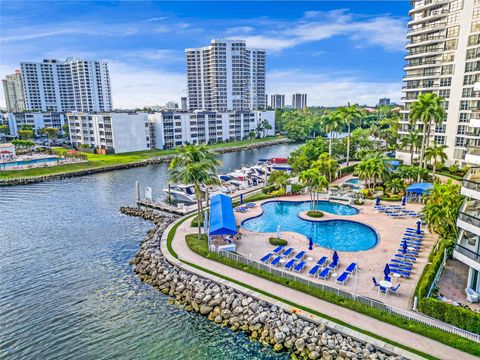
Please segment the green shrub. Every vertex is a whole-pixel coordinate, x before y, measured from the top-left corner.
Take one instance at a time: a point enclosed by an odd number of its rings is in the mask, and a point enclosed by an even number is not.
[[[278,246],[284,246],[288,244],[287,240],[286,240],[279,238],[271,237],[269,238],[269,242],[271,245]]]
[[[324,213],[322,211],[316,210],[311,210],[307,212],[307,216],[309,216],[315,218],[320,218],[324,216]]]
[[[293,194],[297,194],[301,192],[304,187],[303,185],[294,183],[291,187],[292,191]]]
[[[280,189],[272,191],[271,193],[270,191],[270,195],[271,195],[275,197],[285,196],[286,194],[286,190],[284,188],[280,188]]]
[[[348,174],[353,173],[356,167],[356,163],[355,165],[351,165],[340,169],[340,173],[342,176]]]
[[[264,194],[268,194],[275,190],[276,188],[276,186],[274,185],[268,185],[264,187],[263,187],[262,191]]]
[[[361,199],[355,199],[354,202],[355,205],[363,205],[364,203],[365,202]]]

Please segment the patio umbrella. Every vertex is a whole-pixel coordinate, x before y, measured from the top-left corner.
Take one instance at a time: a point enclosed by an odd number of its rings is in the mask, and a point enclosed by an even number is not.
[[[376,200],[376,204],[375,202],[376,206],[380,205],[380,199],[377,195]]]
[[[407,251],[407,243],[405,239],[402,243],[402,252],[404,255]]]
[[[421,221],[417,221],[417,228],[416,232],[417,234],[421,234],[421,228],[420,230],[421,226]]]
[[[313,250],[313,242],[312,238],[309,238],[309,250]]]
[[[402,198],[402,206],[405,206],[406,204],[406,199],[407,201],[406,196],[405,194]]]
[[[389,272],[390,274],[390,269],[388,264],[387,263],[384,269],[384,275],[387,276],[388,276]]]
[[[338,257],[337,251],[334,251],[332,258],[332,260],[333,262],[337,262],[339,259],[339,255]]]

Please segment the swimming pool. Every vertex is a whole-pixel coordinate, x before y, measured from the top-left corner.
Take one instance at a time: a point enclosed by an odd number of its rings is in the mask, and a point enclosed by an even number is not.
[[[282,231],[293,231],[304,235],[312,239],[313,243],[322,247],[339,251],[358,251],[367,250],[375,246],[378,241],[378,237],[374,229],[369,226],[355,221],[345,220],[337,220],[313,221],[301,219],[298,215],[300,211],[310,210],[310,202],[293,202],[273,201],[262,204],[263,214],[257,217],[245,220],[242,225],[245,229],[257,232],[276,232],[279,224]],[[358,213],[357,209],[348,205],[341,204],[333,202],[321,201],[317,207],[320,210],[340,215],[354,215]]]
[[[348,180],[345,182],[352,184],[358,184],[362,181],[358,178],[352,178]]]
[[[42,158],[27,160],[18,161],[3,163],[0,164],[0,169],[6,169],[15,167],[20,166],[26,166],[35,164],[36,166],[40,165],[44,163],[56,162],[56,161],[61,159],[62,158],[54,157],[50,157],[46,158]]]

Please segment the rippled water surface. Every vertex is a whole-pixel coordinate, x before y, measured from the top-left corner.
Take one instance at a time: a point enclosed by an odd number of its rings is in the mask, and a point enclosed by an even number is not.
[[[204,317],[181,310],[167,303],[168,298],[137,279],[128,263],[151,224],[142,220],[120,214],[118,207],[134,203],[134,181],[139,180],[142,186],[153,186],[155,196],[159,198],[168,176],[166,164],[151,166],[24,186],[0,188],[0,358],[19,359],[109,359],[113,358],[134,359],[287,359],[287,355],[279,355],[238,333],[233,333],[211,323]],[[254,163],[258,158],[286,156],[296,145],[279,146],[222,155],[223,164],[220,171]]]

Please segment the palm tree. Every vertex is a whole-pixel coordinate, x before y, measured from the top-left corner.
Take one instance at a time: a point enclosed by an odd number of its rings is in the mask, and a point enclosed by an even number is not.
[[[367,187],[374,187],[381,181],[385,180],[389,176],[390,172],[390,168],[388,164],[387,159],[383,156],[375,153],[371,154],[362,160],[356,167],[355,172],[359,178],[365,181]]]
[[[299,175],[299,181],[303,184],[307,186],[309,190],[311,203],[311,209],[314,209],[314,197],[313,186],[316,181],[317,177],[319,176],[318,172],[314,169],[310,168],[310,169],[302,171]]]
[[[408,134],[401,138],[400,142],[400,146],[403,148],[409,148],[410,152],[410,165],[413,165],[413,157],[415,149],[416,149],[420,146],[422,139],[422,138],[418,131],[410,131]]]
[[[439,159],[441,163],[447,160],[447,156],[445,153],[445,149],[448,147],[445,145],[438,145],[434,140],[433,145],[426,149],[425,154],[425,160],[428,161],[432,161],[433,171],[433,178],[435,178],[437,159]]]
[[[357,104],[351,106],[349,102],[346,107],[342,107],[338,109],[339,116],[343,118],[343,122],[347,127],[347,151],[346,166],[349,166],[350,154],[350,142],[351,124],[358,125],[361,120],[363,116],[363,112],[362,111]]]
[[[424,158],[425,150],[428,145],[430,133],[431,133],[432,121],[436,124],[441,124],[444,120],[446,115],[443,103],[443,98],[433,93],[419,94],[417,101],[412,104],[410,108],[409,116],[412,121],[421,121],[423,124],[423,136],[419,161],[420,167],[425,167]]]
[[[177,157],[172,160],[169,167],[169,181],[172,182],[184,184],[194,184],[195,196],[197,200],[197,219],[199,220],[198,233],[198,237],[200,240],[201,231],[200,220],[203,213],[203,206],[202,202],[203,194],[201,190],[201,185],[207,183],[211,182],[213,178],[216,178],[216,166],[220,164],[220,161],[216,159],[214,153],[212,152],[204,145],[197,146],[193,145],[189,145],[180,149]]]
[[[405,189],[405,182],[403,179],[396,177],[398,178],[393,178],[385,183],[386,187],[386,189],[391,191],[396,194],[397,194],[404,191]]]
[[[341,120],[337,112],[333,111],[332,111],[323,116],[322,118],[322,122],[323,128],[326,133],[329,133],[329,154],[332,155],[332,148],[333,132],[340,130],[342,126]]]
[[[325,176],[330,182],[334,178],[340,166],[336,160],[328,153],[322,153],[317,160],[313,162],[312,167],[322,175]]]

